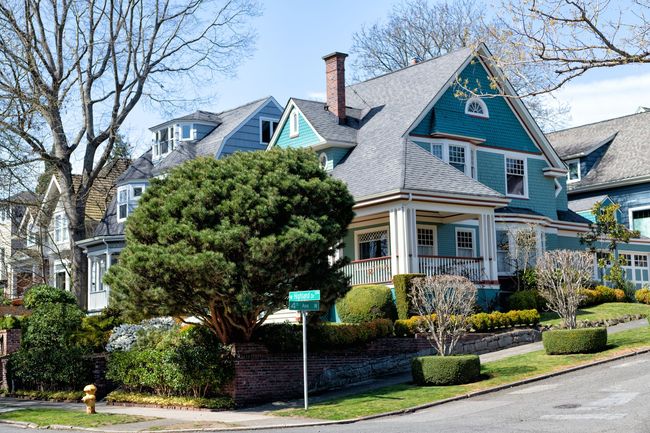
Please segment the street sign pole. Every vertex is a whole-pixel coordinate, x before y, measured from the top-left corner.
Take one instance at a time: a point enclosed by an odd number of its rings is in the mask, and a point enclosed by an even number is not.
[[[304,394],[304,409],[307,410],[308,408],[308,385],[307,362],[307,311],[302,310],[301,313],[302,317],[303,339],[303,372]]]

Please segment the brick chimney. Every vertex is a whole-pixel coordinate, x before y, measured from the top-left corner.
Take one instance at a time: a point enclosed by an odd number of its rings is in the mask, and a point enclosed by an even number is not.
[[[345,69],[344,65],[345,59],[348,55],[344,53],[334,52],[323,57],[326,67],[326,91],[327,97],[326,101],[328,110],[338,117],[340,125],[345,123],[346,117],[345,84]]]

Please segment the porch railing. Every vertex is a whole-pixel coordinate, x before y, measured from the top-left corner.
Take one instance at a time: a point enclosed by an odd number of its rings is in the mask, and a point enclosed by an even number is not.
[[[474,282],[477,282],[485,279],[483,276],[483,259],[479,257],[436,256],[418,256],[419,266],[419,272],[430,276],[435,275],[456,275],[463,276]]]
[[[384,257],[353,261],[343,269],[345,273],[350,279],[350,283],[352,286],[365,284],[386,283],[390,282],[392,279],[391,266],[391,258],[389,257]]]

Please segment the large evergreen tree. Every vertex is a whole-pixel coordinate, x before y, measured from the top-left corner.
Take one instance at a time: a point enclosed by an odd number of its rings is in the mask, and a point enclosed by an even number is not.
[[[202,158],[188,162],[170,172],[166,178],[154,180],[141,199],[138,208],[128,219],[126,232],[127,246],[121,255],[119,264],[110,269],[105,279],[112,289],[113,302],[126,311],[146,316],[159,315],[194,316],[215,333],[224,344],[247,340],[268,315],[286,305],[289,290],[320,289],[324,308],[347,291],[347,280],[341,271],[344,260],[332,261],[333,256],[351,221],[353,200],[344,183],[331,178],[320,166],[312,151],[276,149],[268,152],[237,153],[225,159]]]

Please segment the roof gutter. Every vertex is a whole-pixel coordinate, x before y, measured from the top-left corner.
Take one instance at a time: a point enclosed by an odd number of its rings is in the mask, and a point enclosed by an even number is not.
[[[120,241],[125,240],[125,235],[112,235],[110,236],[97,236],[90,238],[84,239],[80,241],[76,242],[76,247],[77,246],[85,250],[91,245],[104,243],[105,244],[108,242]]]

